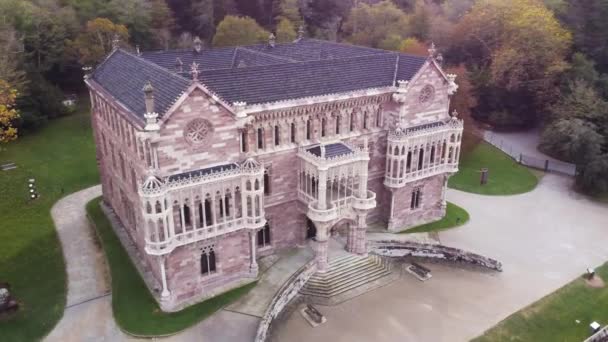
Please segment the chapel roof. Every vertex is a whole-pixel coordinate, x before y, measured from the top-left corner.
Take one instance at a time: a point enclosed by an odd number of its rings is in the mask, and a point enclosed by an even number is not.
[[[207,49],[197,52],[193,49],[145,52],[138,56],[121,49],[115,51],[94,71],[92,78],[127,108],[141,118],[146,111],[142,89],[148,80],[154,85],[155,109],[162,116],[192,84],[190,69],[193,63],[198,64],[198,81],[222,100],[229,103],[244,102],[250,105],[384,87],[393,86],[397,80],[410,80],[424,64],[427,58],[388,51],[312,39],[302,39],[292,43],[276,44],[273,48],[266,44],[238,47]]]

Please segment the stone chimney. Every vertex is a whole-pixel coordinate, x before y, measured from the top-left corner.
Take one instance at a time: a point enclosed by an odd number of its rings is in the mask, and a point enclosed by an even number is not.
[[[147,131],[155,131],[160,129],[160,128],[157,122],[158,117],[158,113],[155,112],[154,97],[154,88],[149,80],[144,86],[142,90],[143,90],[145,97],[145,107],[146,113],[143,115],[146,120],[146,126],[143,128]]]
[[[176,72],[181,73],[183,72],[183,64],[182,60],[178,57],[177,56],[175,63],[175,68]]]
[[[198,36],[194,38],[193,43],[193,48],[194,52],[198,54],[202,52],[203,46],[201,39]]]
[[[274,48],[276,45],[276,36],[272,33],[270,33],[268,40],[268,45],[270,48]]]
[[[298,33],[296,41],[297,42],[302,41],[300,40],[304,39],[305,34],[305,30],[303,25],[300,25],[298,31]]]
[[[146,112],[148,113],[152,113],[155,111],[154,108],[154,89],[150,81],[149,81],[144,85],[143,89],[142,89],[145,95],[145,104]]]

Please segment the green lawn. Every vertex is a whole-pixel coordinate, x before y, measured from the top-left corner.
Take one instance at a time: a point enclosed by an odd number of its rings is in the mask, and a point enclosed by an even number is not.
[[[536,187],[538,180],[534,173],[527,168],[517,163],[511,158],[498,149],[483,141],[461,158],[459,169],[461,169],[457,174],[450,178],[449,185],[451,188],[468,192],[489,195],[510,195],[519,194],[531,191]],[[489,169],[489,176],[487,184],[480,186],[480,169],[485,167]]]
[[[19,168],[8,171],[0,171],[0,280],[11,283],[13,293],[21,304],[21,309],[15,316],[0,322],[0,341],[30,341],[39,340],[51,330],[62,316],[66,300],[66,275],[62,253],[49,210],[57,200],[65,195],[98,183],[98,176],[93,142],[86,103],[84,102],[79,114],[54,120],[39,131],[21,138],[15,142],[2,146],[0,153],[0,163],[15,162]],[[28,178],[35,178],[41,197],[33,202],[28,202],[27,183]]]
[[[538,301],[530,306],[512,315],[484,334],[473,341],[480,342],[520,341],[549,342],[557,342],[582,341],[589,336],[589,323],[596,321],[603,325],[608,324],[608,287],[598,289],[587,286],[584,279],[579,278],[555,292]],[[608,283],[608,263],[595,270]],[[581,323],[576,323],[577,319]]]
[[[111,227],[109,222],[99,206],[100,199],[98,198],[87,204],[87,211],[90,218],[94,222],[108,261],[110,266],[112,282],[112,305],[115,320],[123,330],[134,335],[149,336],[167,335],[180,331],[194,324],[203,319],[242,296],[255,286],[255,282],[233,290],[175,313],[164,313],[160,311],[157,303],[148,290],[143,280],[138,273]]]
[[[460,207],[452,203],[448,202],[446,212],[446,216],[440,220],[430,223],[418,226],[417,227],[400,232],[402,234],[419,233],[440,231],[460,226],[466,223],[469,219],[469,215],[467,211]]]

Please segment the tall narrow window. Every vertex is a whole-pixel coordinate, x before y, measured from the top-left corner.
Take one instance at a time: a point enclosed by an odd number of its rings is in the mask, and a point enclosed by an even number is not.
[[[185,226],[187,226],[191,225],[191,215],[190,208],[189,206],[184,204],[183,207],[183,211]]]
[[[338,116],[336,118],[336,124],[335,131],[338,136],[340,134],[341,122],[341,118],[342,117]]]
[[[434,163],[435,161],[435,156],[436,150],[434,144],[431,148],[430,159],[430,163]]]
[[[442,163],[445,159],[446,155],[447,144],[445,140],[443,143],[443,145],[441,151],[441,155]]]
[[[378,110],[376,117],[376,127],[381,127],[381,110]]]
[[[350,116],[350,132],[353,132],[355,127],[355,118],[356,120],[355,114],[353,111]]]
[[[277,125],[275,125],[274,130],[274,142],[275,146],[281,145],[280,144],[280,127]]]
[[[311,121],[309,120],[307,120],[306,125],[306,138],[307,140],[311,140]]]
[[[204,209],[206,224],[208,226],[213,224],[213,217],[211,201],[210,199],[205,199],[204,205]]]
[[[263,149],[264,147],[264,133],[263,128],[258,128],[257,133],[257,144],[258,149]]]
[[[199,221],[199,226],[202,227],[204,226],[206,222],[204,222],[203,207],[203,203],[201,200],[198,205],[198,211],[199,217],[198,215]]]
[[[291,135],[290,139],[291,143],[296,143],[296,125],[295,123],[291,123],[290,128],[290,135]]]
[[[419,154],[418,165],[418,170],[421,170],[423,168],[424,162],[424,149],[423,146],[420,150]]]
[[[421,200],[421,189],[420,188],[413,190],[413,191],[411,195],[411,204],[410,208],[413,209],[415,209],[420,208]]]
[[[257,246],[261,248],[268,246],[270,246],[271,242],[270,231],[270,226],[268,222],[267,222],[263,229],[259,230],[257,233]]]
[[[247,141],[248,137],[247,133],[244,129],[241,133],[241,152],[248,152],[248,148],[247,144],[249,142]]]
[[[324,137],[325,137],[326,133],[326,118],[323,118],[321,122],[321,136]]]
[[[203,251],[201,255],[201,274],[204,275],[208,275],[216,272],[216,260],[215,253],[212,246],[208,249]]]
[[[267,169],[265,169],[263,179],[264,191],[264,195],[270,195],[270,185],[269,174],[269,170]]]
[[[363,122],[363,129],[368,129],[368,113],[366,112],[364,113]]]

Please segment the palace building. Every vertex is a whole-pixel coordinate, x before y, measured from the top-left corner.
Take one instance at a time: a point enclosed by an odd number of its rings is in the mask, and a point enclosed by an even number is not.
[[[137,253],[134,262],[144,266],[153,276],[152,290],[163,310],[173,311],[254,280],[258,274],[257,258],[288,247],[303,246],[313,249],[318,272],[326,271],[328,263],[328,243],[334,233],[345,237],[347,252],[366,255],[366,230],[369,224],[394,232],[440,219],[446,212],[445,193],[449,176],[457,172],[463,126],[456,113],[449,113],[450,98],[457,90],[454,75],[445,75],[433,47],[428,58],[300,37],[292,43],[278,44],[271,35],[267,44],[206,50],[197,39],[191,49],[132,53],[117,47],[85,80],[92,100],[92,118],[105,205],[112,210]]]

